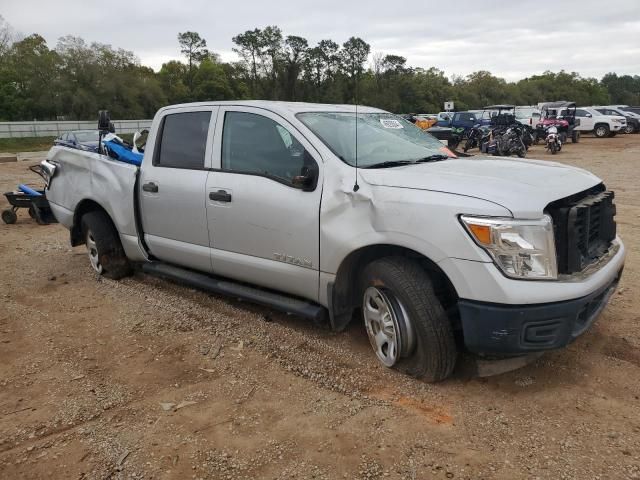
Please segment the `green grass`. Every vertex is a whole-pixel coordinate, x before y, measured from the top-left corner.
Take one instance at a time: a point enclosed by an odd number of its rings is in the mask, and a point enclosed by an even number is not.
[[[20,152],[48,150],[53,144],[54,137],[26,137],[22,138],[0,138],[0,152],[16,153]]]
[[[13,153],[48,150],[53,146],[53,141],[55,137],[26,137],[22,138],[0,138],[0,153]],[[118,134],[122,139],[131,142],[134,134]]]

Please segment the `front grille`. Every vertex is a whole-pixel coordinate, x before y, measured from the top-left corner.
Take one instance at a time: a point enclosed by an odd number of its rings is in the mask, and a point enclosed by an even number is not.
[[[616,208],[613,202],[614,192],[606,191],[604,185],[601,184],[584,192],[553,202],[547,207],[547,211],[553,219],[559,273],[568,274],[579,272],[598,260],[609,248],[616,235],[616,224],[614,219],[616,212]]]

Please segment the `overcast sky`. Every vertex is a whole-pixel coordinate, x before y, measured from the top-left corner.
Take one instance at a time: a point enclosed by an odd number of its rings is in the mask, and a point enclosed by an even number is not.
[[[209,48],[226,60],[235,59],[231,37],[246,30],[269,25],[279,25],[285,34],[305,36],[312,45],[321,39],[330,38],[341,44],[350,36],[360,36],[371,45],[372,51],[405,56],[411,66],[441,68],[448,75],[463,75],[483,69],[512,81],[547,70],[558,71],[562,69],[600,78],[610,70],[622,74],[640,74],[640,0],[563,0],[547,2],[520,0],[447,0],[433,1],[373,0],[359,1],[337,0],[184,0],[180,1],[144,0],[99,2],[91,0],[0,0],[0,13],[16,30],[25,35],[36,32],[44,36],[52,48],[60,36],[69,34],[133,51],[143,63],[157,70],[163,62],[179,57],[176,33],[188,30],[198,31],[206,40]]]

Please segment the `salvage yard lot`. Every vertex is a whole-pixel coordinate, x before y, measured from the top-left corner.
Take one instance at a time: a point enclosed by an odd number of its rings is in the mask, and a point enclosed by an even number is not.
[[[565,350],[549,353],[524,369],[482,380],[459,371],[451,380],[431,386],[381,367],[370,350],[363,326],[354,323],[346,333],[334,334],[299,319],[138,274],[119,283],[94,276],[83,247],[69,248],[68,232],[59,225],[38,226],[22,210],[16,225],[0,225],[0,478],[298,478],[485,479],[544,478],[640,478],[640,255],[640,189],[638,169],[640,134],[606,139],[583,138],[579,145],[568,144],[553,160],[586,168],[600,176],[616,192],[619,230],[629,251],[620,289],[594,327]],[[0,164],[0,187],[4,192],[27,180],[39,184],[25,163]],[[552,159],[540,145],[530,151],[530,158]]]

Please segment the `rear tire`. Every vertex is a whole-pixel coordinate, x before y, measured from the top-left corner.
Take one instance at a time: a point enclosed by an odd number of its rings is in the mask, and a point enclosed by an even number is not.
[[[581,135],[580,131],[574,131],[572,134],[572,143],[579,143],[581,136]]]
[[[594,131],[594,135],[598,138],[604,138],[608,136],[609,136],[610,130],[608,125],[604,124],[600,124],[595,126]]]
[[[364,269],[362,280],[363,315],[369,338],[379,360],[387,367],[393,367],[414,377],[430,382],[440,381],[450,376],[455,366],[457,355],[452,326],[439,300],[435,294],[430,277],[424,269],[416,262],[403,257],[388,257],[373,262]]]
[[[125,254],[117,231],[108,215],[102,211],[93,211],[86,214],[82,217],[82,229],[91,265],[95,272],[108,278],[116,280],[131,274],[131,266]]]

